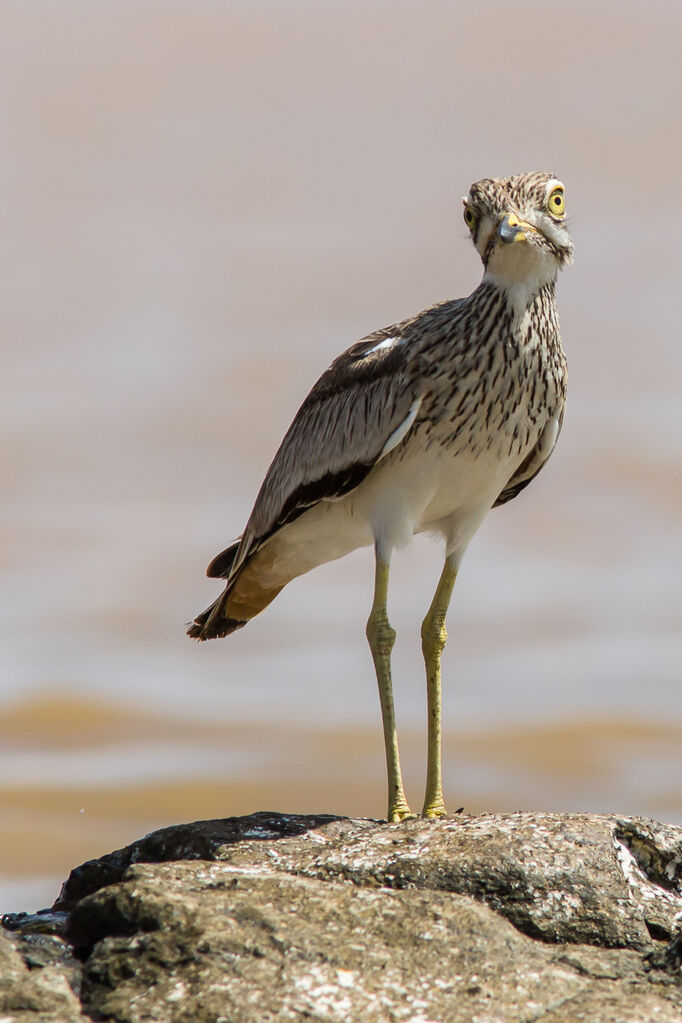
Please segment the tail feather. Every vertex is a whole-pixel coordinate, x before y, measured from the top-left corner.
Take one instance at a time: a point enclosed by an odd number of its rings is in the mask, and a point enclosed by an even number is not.
[[[246,620],[235,619],[225,613],[225,606],[231,590],[229,582],[224,592],[203,612],[196,617],[187,629],[187,636],[201,641],[214,638],[221,638],[241,628],[246,624]],[[207,578],[228,578],[234,562],[240,543],[239,538],[215,557],[210,563],[206,571]]]
[[[261,612],[276,596],[288,581],[286,577],[273,581],[273,562],[275,554],[273,545],[269,545],[244,560],[232,575],[239,542],[236,542],[216,557],[210,565],[207,574],[211,577],[227,576],[226,585],[222,594],[203,612],[195,618],[188,628],[187,633],[190,637],[200,640],[224,637],[241,628],[252,618]]]
[[[226,591],[203,612],[196,617],[187,630],[187,635],[191,638],[202,641],[214,638],[222,638],[241,628],[246,624],[246,620],[239,620],[225,615],[224,607],[230,591]]]
[[[227,548],[213,558],[206,571],[207,578],[228,578],[230,574],[240,544],[241,538],[235,541]]]

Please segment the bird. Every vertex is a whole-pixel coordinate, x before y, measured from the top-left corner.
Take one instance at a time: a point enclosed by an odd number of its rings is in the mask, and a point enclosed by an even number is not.
[[[567,367],[560,336],[556,299],[557,272],[573,261],[573,244],[566,225],[565,186],[553,173],[534,172],[478,180],[463,200],[463,220],[484,267],[482,281],[468,297],[439,302],[409,318],[369,334],[334,360],[303,401],[267,472],[242,535],[209,563],[206,576],[226,581],[223,593],[188,626],[188,636],[200,640],[227,636],[259,614],[292,579],[363,546],[375,546],[374,594],[366,629],[379,691],[388,779],[388,822],[397,823],[412,817],[401,774],[391,675],[391,654],[396,635],[387,615],[390,557],[417,533],[428,532],[444,541],[445,562],[421,630],[427,697],[427,766],[423,818],[446,817],[442,784],[441,723],[441,661],[447,635],[445,620],[457,574],[467,546],[489,511],[512,500],[536,477],[554,450],[565,413]]]

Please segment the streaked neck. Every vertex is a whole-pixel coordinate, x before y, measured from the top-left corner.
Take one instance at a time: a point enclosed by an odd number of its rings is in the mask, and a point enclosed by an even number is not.
[[[554,297],[557,272],[554,266],[551,273],[530,279],[526,277],[514,278],[486,271],[482,281],[482,285],[487,285],[502,293],[507,303],[512,310],[516,318],[521,319],[531,307],[539,294],[543,291],[548,292]]]

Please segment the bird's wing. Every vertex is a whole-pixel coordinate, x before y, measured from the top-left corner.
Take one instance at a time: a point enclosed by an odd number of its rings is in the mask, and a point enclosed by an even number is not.
[[[370,335],[336,359],[315,385],[301,406],[279,448],[263,482],[237,552],[230,560],[229,575],[233,576],[245,559],[273,533],[320,501],[338,499],[359,485],[375,464],[403,439],[415,421],[421,398],[408,384],[406,340],[395,328],[388,328]]]
[[[553,451],[560,433],[563,421],[564,413],[563,408],[558,418],[549,421],[542,432],[538,441],[504,487],[492,507],[497,507],[513,499],[535,478],[549,458]]]

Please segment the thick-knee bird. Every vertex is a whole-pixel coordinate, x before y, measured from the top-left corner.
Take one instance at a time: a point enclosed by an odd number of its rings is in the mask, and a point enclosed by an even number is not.
[[[373,601],[366,629],[379,687],[388,775],[388,820],[395,822],[411,816],[401,778],[391,679],[391,653],[395,637],[386,612],[390,556],[416,533],[427,531],[443,537],[446,560],[421,632],[426,674],[428,720],[427,775],[423,817],[445,815],[441,776],[441,656],[446,639],[445,618],[460,563],[468,544],[489,510],[514,498],[537,475],[554,449],[563,420],[567,376],[555,298],[557,271],[572,260],[573,247],[565,222],[564,184],[552,174],[539,172],[476,181],[464,201],[464,219],[485,268],[482,281],[469,297],[441,302],[403,321],[368,335],[339,356],[319,379],[299,409],[268,470],[241,538],[212,560],[206,575],[226,580],[224,592],[191,625],[187,634],[201,640],[229,635],[260,613],[293,578],[363,546],[374,545],[376,562]]]

